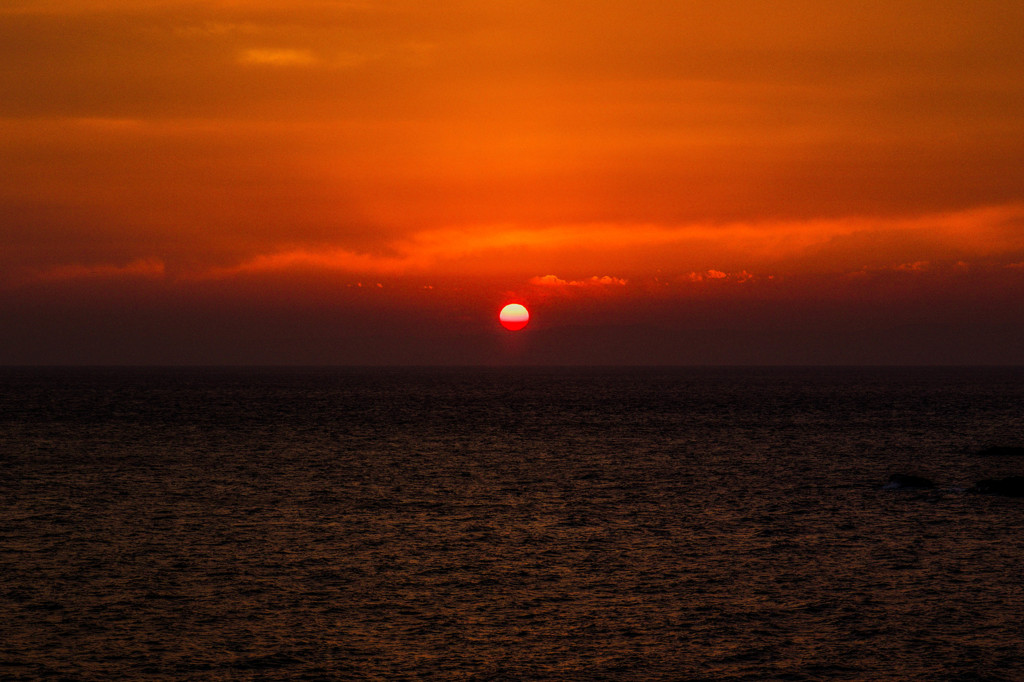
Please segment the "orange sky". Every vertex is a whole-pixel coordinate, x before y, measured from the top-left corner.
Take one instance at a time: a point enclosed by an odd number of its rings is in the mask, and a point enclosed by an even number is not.
[[[148,0],[7,0],[0,8],[0,312],[0,362],[231,362],[295,363],[567,361],[572,353],[540,349],[510,359],[503,341],[472,341],[496,326],[496,309],[513,297],[535,308],[530,334],[588,327],[631,329],[632,337],[727,329],[766,337],[783,329],[822,330],[813,360],[1024,362],[1017,312],[1024,292],[1024,5],[1003,0],[851,3],[722,1],[459,2],[274,0],[192,2]],[[921,355],[881,344],[871,355],[822,351],[838,338],[876,337],[886,324],[941,326],[947,343]],[[645,349],[640,341],[622,356],[598,355],[592,361],[702,361],[700,354]],[[801,361],[801,347],[781,340],[762,355],[736,355],[735,361]],[[998,328],[972,353],[963,333]],[[586,343],[583,333],[551,339],[551,343]],[[387,336],[390,351],[369,352]]]

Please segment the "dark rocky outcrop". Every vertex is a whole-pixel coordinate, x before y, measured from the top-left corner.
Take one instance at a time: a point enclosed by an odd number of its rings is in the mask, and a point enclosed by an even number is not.
[[[884,487],[891,490],[922,490],[935,488],[934,482],[927,478],[920,476],[896,473],[889,476],[888,482]]]
[[[1024,476],[1012,476],[1003,478],[985,479],[977,482],[969,491],[975,493],[1016,497],[1024,497]]]
[[[1015,456],[1024,457],[1024,447],[1008,446],[992,446],[977,452],[976,455],[981,456],[995,456],[999,457],[1008,456]]]

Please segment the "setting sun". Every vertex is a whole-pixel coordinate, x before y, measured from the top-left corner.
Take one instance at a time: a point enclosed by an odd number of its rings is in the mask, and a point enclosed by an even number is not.
[[[530,317],[529,311],[522,304],[508,304],[502,308],[499,314],[499,320],[503,327],[511,331],[521,330],[528,324]]]

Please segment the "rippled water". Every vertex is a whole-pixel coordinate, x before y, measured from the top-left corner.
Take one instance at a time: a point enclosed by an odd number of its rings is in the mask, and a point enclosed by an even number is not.
[[[1024,445],[1024,369],[330,370],[132,370],[8,369],[0,373],[0,678],[286,679],[435,677],[445,679],[1024,679],[1024,500],[962,493],[976,479],[1024,472],[1024,460],[979,458],[969,454],[988,445]],[[932,493],[882,490],[889,473],[928,475],[941,487]]]

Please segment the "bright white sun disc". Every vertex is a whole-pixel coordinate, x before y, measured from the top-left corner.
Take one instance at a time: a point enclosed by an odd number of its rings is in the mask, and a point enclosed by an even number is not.
[[[529,311],[522,305],[517,303],[513,303],[504,306],[499,313],[499,320],[503,327],[511,331],[519,330],[526,326],[530,318]]]

